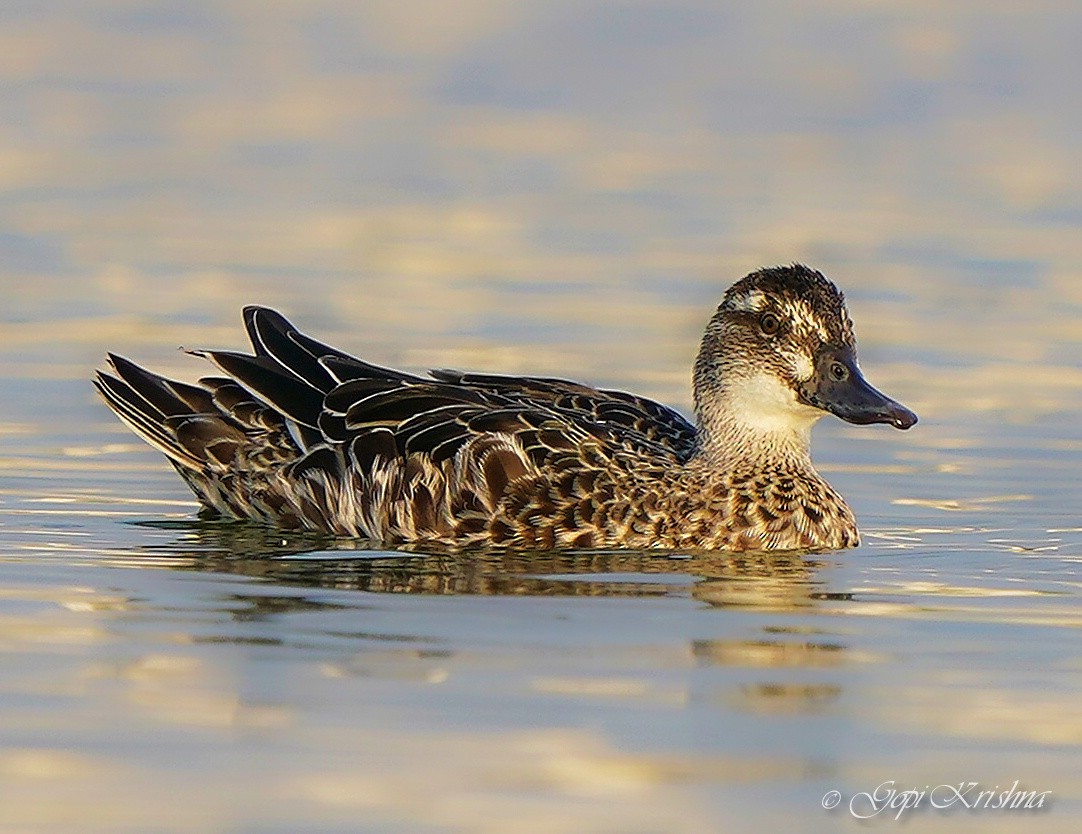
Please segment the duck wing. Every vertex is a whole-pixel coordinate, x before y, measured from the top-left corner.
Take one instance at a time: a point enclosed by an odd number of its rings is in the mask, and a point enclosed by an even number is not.
[[[581,426],[592,426],[591,433],[609,437],[616,442],[648,453],[674,457],[683,462],[694,452],[697,429],[677,411],[650,399],[621,391],[600,389],[564,379],[469,373],[441,368],[430,372],[434,378],[464,388],[500,396],[512,402],[542,406]]]
[[[243,316],[255,353],[212,350],[190,351],[213,362],[225,375],[205,377],[196,386],[165,379],[119,356],[109,356],[114,374],[100,373],[96,382],[107,402],[131,428],[167,455],[213,506],[221,503],[208,485],[236,474],[257,479],[282,464],[292,467],[289,477],[344,478],[348,472],[370,473],[380,459],[400,465],[452,465],[461,449],[470,446],[460,465],[481,469],[494,495],[531,468],[556,473],[628,454],[664,465],[685,461],[693,452],[696,428],[675,411],[645,398],[553,378],[504,376],[435,369],[427,378],[364,362],[302,334],[275,310],[248,306]]]
[[[686,460],[693,452],[696,430],[682,415],[654,401],[622,392],[599,389],[563,379],[468,373],[448,369],[433,370],[428,378],[365,362],[306,336],[276,311],[252,305],[244,310],[244,322],[256,353],[252,356],[224,351],[200,351],[255,396],[280,411],[295,427],[300,445],[306,450],[325,443],[349,448],[350,464],[365,472],[375,456],[425,454],[438,463],[454,456],[463,445],[482,434],[514,435],[536,465],[544,465],[551,452],[563,452],[586,439],[678,461]]]

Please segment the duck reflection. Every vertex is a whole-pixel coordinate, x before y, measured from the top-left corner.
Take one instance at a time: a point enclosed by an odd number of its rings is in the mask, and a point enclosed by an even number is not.
[[[389,551],[366,549],[364,542],[334,540],[240,523],[171,523],[175,537],[151,548],[177,569],[231,574],[261,579],[259,589],[250,594],[232,594],[225,600],[232,620],[254,621],[341,604],[295,588],[329,589],[402,594],[627,597],[681,596],[715,608],[738,608],[780,614],[775,621],[738,634],[726,631],[735,621],[728,617],[715,623],[726,632],[715,639],[691,639],[665,650],[665,665],[732,669],[704,679],[717,681],[695,695],[742,714],[767,715],[819,714],[834,709],[843,689],[835,680],[807,680],[808,670],[830,675],[859,658],[839,637],[803,617],[834,598],[818,574],[827,558],[790,553],[750,554],[607,551],[510,552],[490,549],[464,552]],[[358,649],[347,658],[326,664],[324,673],[337,677],[376,677],[429,684],[445,681],[458,653],[454,646],[430,635],[335,628],[326,633],[352,642]],[[639,650],[627,655],[609,655],[608,662],[620,670],[623,657],[635,657],[632,669],[597,681],[591,674],[546,675],[538,685],[562,697],[644,698],[661,692],[643,677]],[[360,598],[349,608],[368,607]],[[236,639],[232,631],[220,640]]]
[[[180,569],[232,573],[294,586],[345,589],[381,593],[586,596],[607,597],[686,595],[715,607],[738,606],[780,611],[812,608],[830,596],[817,573],[823,558],[794,553],[732,554],[718,552],[564,551],[526,552],[487,549],[463,552],[406,550],[392,551],[368,549],[364,542],[335,540],[303,533],[285,533],[253,524],[212,522],[170,523],[146,522],[156,527],[175,528],[178,538],[171,543],[144,547],[159,556],[167,554]]]

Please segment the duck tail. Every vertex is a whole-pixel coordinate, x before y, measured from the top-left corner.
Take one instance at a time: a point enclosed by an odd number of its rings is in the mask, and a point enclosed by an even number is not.
[[[147,370],[119,355],[108,353],[108,361],[113,373],[98,371],[94,383],[106,403],[129,428],[169,458],[179,469],[201,473],[232,460],[238,448],[247,438],[245,432],[219,409],[210,390],[168,379]]]

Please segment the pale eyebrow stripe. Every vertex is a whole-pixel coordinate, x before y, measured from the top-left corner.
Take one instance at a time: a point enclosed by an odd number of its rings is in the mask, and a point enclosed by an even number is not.
[[[750,292],[736,297],[732,299],[732,307],[734,311],[743,312],[758,312],[765,306],[766,298],[765,294],[758,290],[754,290]]]

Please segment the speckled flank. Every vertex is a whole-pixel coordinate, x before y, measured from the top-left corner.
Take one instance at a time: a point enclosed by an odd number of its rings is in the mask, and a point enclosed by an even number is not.
[[[815,369],[818,350],[853,344],[852,327],[841,295],[828,280],[804,266],[755,272],[730,289],[708,327],[695,370],[696,426],[666,406],[636,396],[555,379],[485,375],[443,370],[421,377],[371,365],[312,340],[271,309],[247,307],[244,320],[256,354],[201,351],[223,373],[190,385],[161,378],[118,356],[109,357],[115,374],[99,373],[96,384],[111,408],[139,435],[164,452],[206,507],[221,515],[389,543],[438,542],[456,546],[488,544],[518,548],[691,548],[737,550],[835,549],[859,544],[856,522],[842,498],[813,470],[808,449],[810,425],[825,412],[802,400],[799,387]]]

